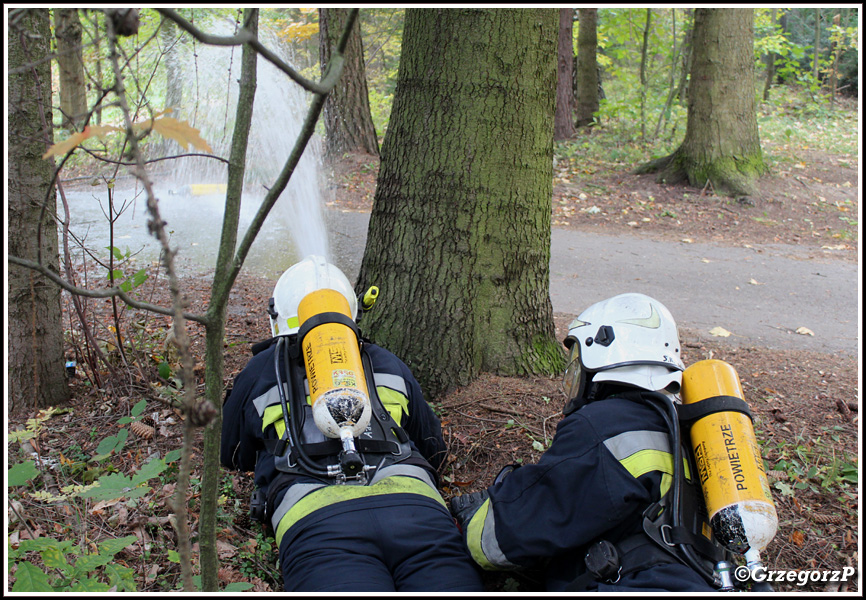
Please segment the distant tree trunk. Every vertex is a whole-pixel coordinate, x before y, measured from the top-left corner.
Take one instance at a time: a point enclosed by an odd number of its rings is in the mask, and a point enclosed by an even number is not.
[[[177,27],[174,22],[169,19],[164,19],[160,26],[160,36],[163,49],[166,78],[166,91],[164,108],[171,108],[176,111],[182,106],[182,99],[183,85],[179,55]]]
[[[183,104],[183,86],[181,62],[179,56],[180,51],[178,37],[178,29],[175,23],[169,19],[164,19],[160,25],[160,38],[165,68],[166,86],[164,110],[172,109],[174,118],[179,118],[179,111]],[[178,142],[166,137],[159,142],[157,152],[163,156],[177,153],[183,149]],[[168,167],[172,171],[178,167]]]
[[[573,75],[574,52],[573,43],[573,22],[574,8],[561,8],[559,12],[559,40],[558,49],[556,109],[554,121],[554,140],[563,140],[573,137],[575,133],[573,121],[574,108]]]
[[[687,103],[688,95],[688,83],[693,61],[693,46],[694,24],[693,13],[694,9],[688,8],[684,8],[684,24],[685,36],[682,51],[682,65],[681,76],[677,91],[677,97],[681,105]]]
[[[92,23],[94,31],[93,38],[94,52],[99,59],[94,61],[96,72],[95,79],[99,87],[96,91],[99,97],[102,93],[104,84],[103,79],[101,53],[102,53],[101,46],[102,41],[101,34],[102,27],[99,16],[102,13],[99,11],[93,11]],[[102,125],[102,101],[95,106],[94,113],[95,121],[97,125]]]
[[[668,115],[676,93],[676,83],[677,67],[679,63],[679,57],[682,51],[682,45],[677,46],[676,7],[671,10],[671,36],[673,43],[673,47],[671,64],[669,76],[669,90],[663,107],[659,115],[653,135],[653,139],[657,138],[661,132],[663,123],[666,121]]]
[[[766,58],[766,75],[762,98],[765,102],[769,100],[770,89],[775,78],[775,62],[778,56],[774,51],[769,51]],[[774,6],[771,10],[771,22],[775,31],[777,20],[777,10]]]
[[[59,85],[60,105],[63,116],[63,127],[71,129],[83,122],[87,112],[86,86],[82,53],[82,28],[76,8],[54,8],[55,22],[55,36],[57,44],[57,61],[59,69]]]
[[[646,140],[646,116],[645,112],[646,106],[647,87],[648,83],[647,78],[648,43],[651,24],[652,12],[652,8],[646,8],[645,28],[643,34],[643,40],[641,48],[640,75],[640,81],[641,85],[640,98],[641,132],[642,139]]]
[[[556,9],[410,9],[406,11],[400,67],[390,122],[384,141],[374,204],[357,289],[377,284],[381,290],[377,304],[363,322],[364,332],[408,362],[429,399],[471,381],[482,371],[511,375],[559,372],[564,365],[561,348],[554,336],[549,286],[553,119],[555,109],[557,16]]]
[[[813,66],[813,75],[816,82],[819,82],[820,68],[820,50],[821,28],[821,8],[815,8],[815,18],[814,41]]]
[[[597,26],[598,8],[580,8],[579,13],[579,21],[577,67],[577,95],[576,102],[577,106],[576,127],[590,126],[594,123],[595,115],[599,109],[599,84],[597,58]]]
[[[34,261],[39,259],[52,270],[59,272],[58,241],[55,196],[50,184],[52,177],[52,162],[41,158],[52,141],[51,120],[51,63],[42,59],[50,54],[50,18],[48,9],[29,9],[17,24],[10,29],[7,41],[8,74],[8,152],[7,201],[8,211],[7,238],[9,255]],[[8,360],[9,392],[8,405],[11,410],[30,410],[55,405],[69,398],[65,375],[63,330],[59,288],[32,270],[10,264],[8,276]]]
[[[755,100],[753,44],[753,9],[717,9],[695,8],[694,54],[689,97],[686,135],[682,144],[673,154],[639,167],[636,172],[658,172],[659,182],[676,183],[687,179],[692,186],[701,187],[711,184],[717,192],[730,195],[753,194],[757,177],[766,172],[758,134]]]
[[[379,155],[378,141],[370,109],[359,18],[354,24],[345,53],[345,64],[342,75],[337,85],[327,98],[324,109],[325,137],[325,154],[329,159],[337,158],[347,152],[364,152],[375,156]],[[335,46],[346,22],[350,8],[320,8],[320,63],[324,69],[331,57],[331,48]]]
[[[837,72],[840,52],[837,42],[836,44],[831,37],[829,50],[830,54],[830,59],[832,62],[831,69],[830,96],[831,104],[835,104],[835,100],[837,85]],[[833,18],[833,25],[839,28],[841,15],[837,13]]]

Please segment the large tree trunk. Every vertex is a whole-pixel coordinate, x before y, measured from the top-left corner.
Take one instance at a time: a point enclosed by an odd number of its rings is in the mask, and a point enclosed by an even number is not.
[[[598,8],[581,8],[579,13],[578,49],[577,64],[577,93],[576,102],[577,106],[576,123],[577,127],[591,126],[594,122],[594,115],[599,111],[599,86],[597,56],[597,28]]]
[[[63,116],[63,126],[70,129],[83,122],[87,112],[86,84],[82,54],[82,28],[76,8],[55,8],[55,36],[57,43],[57,59],[59,74],[59,85],[60,105]]]
[[[407,9],[400,67],[390,123],[382,149],[382,159],[358,288],[374,285],[381,287],[379,301],[363,322],[365,332],[408,362],[429,398],[469,382],[483,371],[512,375],[559,372],[563,365],[562,351],[554,336],[549,289],[550,231],[552,184],[552,137],[556,72],[557,11],[553,9]]]
[[[54,271],[59,270],[55,196],[51,186],[53,162],[41,159],[51,140],[51,79],[50,62],[43,59],[50,54],[50,19],[48,9],[29,9],[10,31],[7,43],[8,75],[8,167],[7,188],[8,220],[7,232],[9,255],[35,261],[39,258]],[[31,270],[10,264],[8,278],[8,344],[9,406],[11,410],[42,408],[57,404],[69,398],[64,365],[63,333],[59,288]]]
[[[676,183],[686,180],[693,186],[701,188],[711,184],[716,192],[729,195],[754,194],[757,177],[766,172],[761,149],[756,117],[753,45],[753,9],[700,9],[695,9],[694,53],[689,94],[687,128],[684,142],[673,154],[639,167],[636,172],[658,172],[660,182]]]
[[[364,152],[375,156],[379,155],[378,139],[375,130],[370,109],[363,50],[360,29],[360,19],[356,19],[344,54],[345,64],[341,78],[326,100],[324,111],[325,134],[325,155],[330,159],[337,158],[347,152]],[[320,62],[324,70],[331,56],[331,48],[335,46],[344,27],[351,8],[320,8]]]
[[[573,81],[574,54],[573,41],[573,22],[574,8],[559,8],[559,21],[557,79],[556,109],[554,121],[554,140],[564,140],[574,136],[575,130],[573,122],[574,104]]]

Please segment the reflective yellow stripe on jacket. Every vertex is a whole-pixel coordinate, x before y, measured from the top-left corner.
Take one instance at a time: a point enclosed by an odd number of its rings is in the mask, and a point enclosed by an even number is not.
[[[663,496],[670,488],[673,478],[673,457],[671,453],[668,435],[662,432],[644,430],[626,432],[603,441],[605,446],[622,466],[635,478],[656,471],[662,472],[660,492]],[[468,548],[473,559],[483,568],[489,570],[515,568],[502,551],[496,537],[494,512],[489,498],[471,518],[466,527],[466,539]],[[685,475],[689,478],[687,462]]]
[[[402,425],[404,415],[408,415],[408,400],[405,382],[401,377],[387,374],[374,374],[374,378],[377,385],[376,390],[380,400],[387,411],[398,425]],[[271,424],[275,426],[278,436],[282,437],[285,429],[282,413],[282,407],[277,389],[276,386],[253,401],[258,413],[262,420],[262,432]],[[306,398],[309,404],[309,397]]]
[[[294,484],[289,488],[280,504],[275,510],[271,521],[275,532],[275,539],[278,547],[284,534],[300,520],[318,510],[336,503],[354,499],[390,494],[417,494],[431,499],[446,507],[445,502],[424,469],[416,466],[399,464],[381,469],[370,485]]]
[[[673,457],[671,453],[668,434],[663,432],[642,430],[626,432],[605,440],[604,445],[632,476],[636,478],[654,471],[661,471],[660,495],[664,496],[669,490],[673,480]],[[684,458],[685,478],[690,478],[687,462]]]

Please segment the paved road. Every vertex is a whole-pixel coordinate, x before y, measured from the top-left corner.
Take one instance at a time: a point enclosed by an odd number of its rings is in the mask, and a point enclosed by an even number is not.
[[[622,292],[640,292],[657,298],[669,308],[681,328],[694,330],[707,337],[712,329],[720,327],[733,335],[724,339],[738,345],[858,355],[860,324],[859,314],[860,282],[859,266],[839,260],[806,260],[797,248],[775,247],[737,248],[695,243],[662,242],[633,235],[615,237],[555,228],[552,233],[550,294],[554,312],[576,314],[594,302]],[[364,249],[369,214],[329,212],[327,219],[334,260],[353,281],[357,275]],[[814,336],[795,333],[800,327],[810,330]]]

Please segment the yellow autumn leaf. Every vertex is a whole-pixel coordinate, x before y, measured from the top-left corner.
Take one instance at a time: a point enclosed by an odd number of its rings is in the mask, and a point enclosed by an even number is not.
[[[304,24],[300,23],[293,23],[284,28],[281,34],[287,41],[297,41],[299,42],[306,41],[319,32],[319,23],[308,23]]]
[[[57,143],[51,146],[42,157],[44,160],[53,156],[61,156],[78,146],[87,139],[95,136],[100,138],[108,133],[116,131],[121,131],[119,127],[105,125],[105,126],[86,126],[83,131],[75,133],[65,140]]]
[[[179,143],[185,150],[191,145],[195,148],[208,152],[212,152],[212,149],[204,139],[199,136],[200,130],[193,127],[187,123],[171,117],[162,117],[151,120],[151,119],[134,124],[135,129],[142,129],[151,128],[165,138],[171,139]]]
[[[717,326],[709,331],[710,334],[717,337],[729,337],[732,333],[719,326]]]
[[[805,327],[799,327],[795,332],[801,335],[805,335],[814,336],[814,332],[813,332],[809,329]]]

